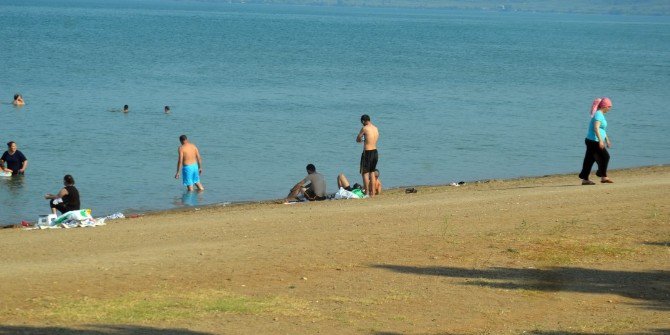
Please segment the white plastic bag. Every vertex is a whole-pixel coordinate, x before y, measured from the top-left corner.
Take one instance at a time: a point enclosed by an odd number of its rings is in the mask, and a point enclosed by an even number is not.
[[[335,193],[334,198],[335,199],[359,199],[360,197],[354,193],[346,190],[344,188],[340,187],[338,191]]]

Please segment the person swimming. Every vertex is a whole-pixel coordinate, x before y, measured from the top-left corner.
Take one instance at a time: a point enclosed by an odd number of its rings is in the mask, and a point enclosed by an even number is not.
[[[20,106],[25,105],[25,103],[21,95],[22,94],[16,94],[14,95],[14,99],[12,103],[12,104],[16,106]]]
[[[125,104],[122,111],[125,113],[128,113],[129,111],[129,107],[126,103],[126,106]]]
[[[164,113],[166,114],[170,113],[170,107],[166,105],[164,108]]]

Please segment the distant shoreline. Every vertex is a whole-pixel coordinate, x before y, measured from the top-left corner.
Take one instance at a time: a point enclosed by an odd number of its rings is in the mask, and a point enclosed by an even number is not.
[[[318,7],[345,7],[416,9],[432,9],[501,12],[553,13],[560,14],[593,14],[616,15],[657,16],[670,16],[670,2],[659,0],[651,0],[642,6],[628,3],[622,3],[606,5],[598,5],[588,1],[570,0],[558,2],[552,1],[540,1],[520,3],[507,3],[490,0],[477,0],[465,2],[456,0],[445,0],[438,2],[433,1],[395,0],[318,0],[314,1],[304,0],[282,0],[278,1],[268,0],[196,0],[197,2],[206,3],[233,4],[278,5],[294,5]]]

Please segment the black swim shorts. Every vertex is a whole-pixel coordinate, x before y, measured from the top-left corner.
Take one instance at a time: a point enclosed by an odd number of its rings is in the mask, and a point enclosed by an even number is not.
[[[307,199],[311,201],[321,201],[326,200],[327,197],[323,196],[324,197],[317,196],[311,188],[305,191],[304,194]]]
[[[361,174],[375,171],[378,160],[378,153],[376,149],[372,150],[365,150],[362,154],[360,164],[360,172]]]

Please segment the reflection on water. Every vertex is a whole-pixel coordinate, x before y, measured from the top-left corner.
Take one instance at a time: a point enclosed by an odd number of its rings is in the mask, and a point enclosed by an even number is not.
[[[186,191],[182,194],[181,201],[182,202],[178,205],[185,206],[197,206],[202,200],[202,191],[194,191],[190,192]]]
[[[24,180],[24,175],[16,175],[9,177],[0,177],[0,180],[2,180],[3,189],[4,189],[5,184],[7,188],[7,192],[12,196],[17,196],[21,195],[21,189],[23,188]]]

